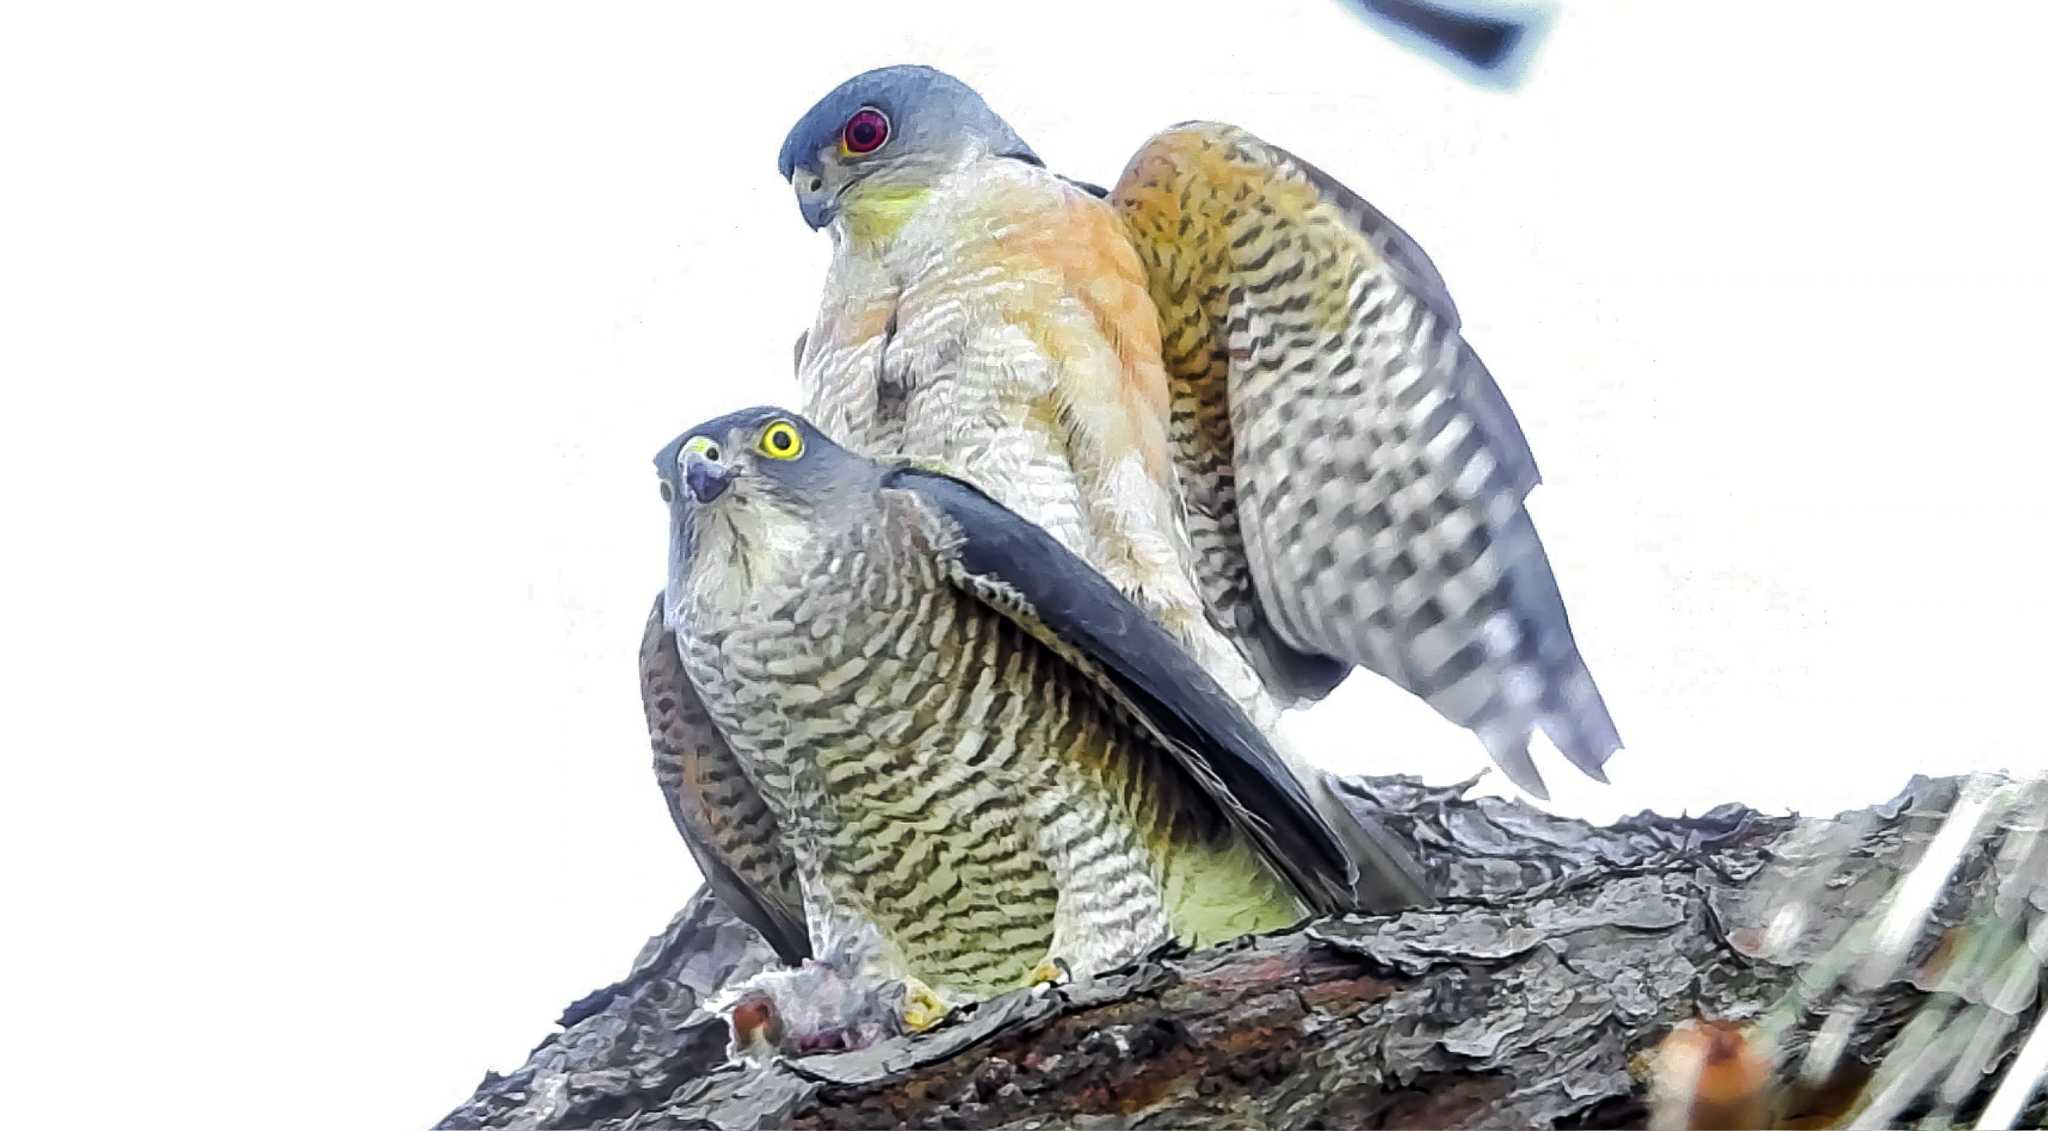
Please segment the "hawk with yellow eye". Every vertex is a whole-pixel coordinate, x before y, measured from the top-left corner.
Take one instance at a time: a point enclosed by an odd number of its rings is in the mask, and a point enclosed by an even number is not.
[[[701,423],[656,456],[671,534],[667,588],[650,629],[648,708],[666,764],[678,821],[719,898],[801,968],[763,974],[735,992],[758,992],[797,1049],[864,1043],[878,1032],[929,1025],[950,1005],[1064,975],[1090,976],[1173,940],[1199,946],[1347,910],[1393,911],[1428,900],[1414,862],[1384,828],[1360,815],[1329,823],[1268,741],[1172,638],[1082,560],[960,479],[852,454],[788,412],[760,407]],[[754,1009],[733,1009],[736,1035],[745,1046]]]
[[[1371,205],[1313,166],[1234,127],[1194,122],[1148,140],[1109,191],[1057,176],[966,84],[928,67],[895,66],[860,74],[826,95],[790,131],[779,157],[807,224],[829,231],[835,247],[818,316],[799,346],[798,376],[809,417],[860,453],[931,460],[969,478],[1101,571],[1179,639],[1262,726],[1275,722],[1279,707],[1322,698],[1357,665],[1376,671],[1476,733],[1497,764],[1524,790],[1545,794],[1527,745],[1537,727],[1581,770],[1597,778],[1620,739],[1572,634],[1551,568],[1523,501],[1539,478],[1527,441],[1494,380],[1460,333],[1459,314],[1438,272],[1417,244]]]

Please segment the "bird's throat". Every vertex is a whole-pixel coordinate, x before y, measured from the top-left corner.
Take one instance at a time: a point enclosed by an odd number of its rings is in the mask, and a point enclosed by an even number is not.
[[[745,615],[767,591],[788,583],[799,557],[815,548],[816,525],[805,516],[793,515],[757,493],[744,507],[720,506],[699,517],[687,589],[693,608],[701,615],[728,617]]]
[[[845,197],[841,213],[846,232],[853,243],[864,248],[875,248],[892,238],[921,210],[931,197],[932,190],[923,186],[883,184],[858,188]]]

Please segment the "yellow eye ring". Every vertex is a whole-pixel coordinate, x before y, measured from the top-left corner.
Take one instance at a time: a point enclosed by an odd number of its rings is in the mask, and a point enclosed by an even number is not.
[[[785,420],[777,420],[765,428],[758,439],[756,447],[760,454],[772,459],[787,461],[797,459],[803,454],[804,446],[802,435],[792,422]]]

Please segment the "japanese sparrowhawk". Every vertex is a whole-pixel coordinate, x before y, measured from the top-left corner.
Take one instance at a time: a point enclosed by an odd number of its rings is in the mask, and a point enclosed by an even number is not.
[[[965,83],[924,66],[867,71],[827,94],[789,132],[778,161],[811,227],[829,229],[835,246],[818,316],[798,347],[805,412],[830,434],[860,453],[934,460],[965,476],[1096,567],[1172,632],[1263,727],[1281,708],[1321,698],[1358,665],[1382,674],[1478,735],[1495,761],[1525,790],[1545,792],[1527,745],[1538,726],[1573,763],[1595,778],[1620,739],[1573,638],[1547,558],[1523,502],[1539,475],[1519,425],[1487,369],[1461,336],[1459,313],[1433,263],[1397,225],[1319,169],[1233,126],[1191,122],[1152,137],[1109,191],[1060,177]]]
[[[816,964],[755,979],[787,1018],[816,1007],[805,979],[914,988],[901,1007],[913,1028],[950,1006],[1065,972],[1085,977],[1173,940],[1198,946],[1346,909],[1393,910],[1425,899],[1413,863],[1385,830],[1355,818],[1330,824],[1251,721],[1170,635],[1089,565],[975,487],[935,471],[853,455],[795,414],[762,407],[694,427],[656,457],[671,524],[670,576],[643,654],[648,707],[678,818],[716,892],[794,962],[814,956]]]

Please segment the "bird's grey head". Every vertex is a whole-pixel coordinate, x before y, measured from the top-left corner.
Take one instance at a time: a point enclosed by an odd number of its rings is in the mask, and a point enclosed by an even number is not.
[[[944,173],[983,156],[1007,157],[1041,165],[1039,158],[1005,121],[993,112],[973,89],[952,76],[926,66],[900,65],[872,70],[849,79],[816,103],[793,127],[780,149],[779,172],[796,190],[801,211],[812,229],[824,228],[848,208],[889,196],[894,189],[898,205]]]
[[[692,595],[738,600],[775,565],[814,540],[820,529],[832,523],[864,487],[871,490],[883,471],[879,465],[839,447],[801,415],[766,405],[732,413],[693,427],[660,450],[655,460],[662,498],[670,508],[671,541],[666,596],[667,618],[673,627],[683,602]]]

